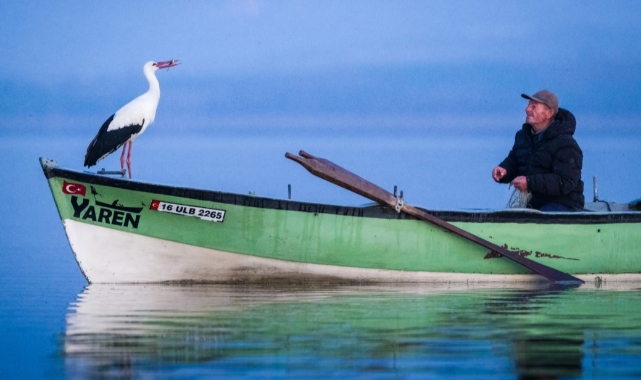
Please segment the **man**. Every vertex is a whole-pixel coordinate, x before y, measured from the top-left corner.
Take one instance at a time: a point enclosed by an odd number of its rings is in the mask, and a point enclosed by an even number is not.
[[[545,211],[563,211],[582,210],[584,206],[583,184],[581,177],[583,154],[573,136],[577,123],[572,113],[558,106],[558,100],[555,94],[547,90],[542,90],[531,96],[522,93],[521,97],[530,100],[526,108],[526,122],[516,134],[514,144],[506,159],[491,171],[493,179],[500,183],[510,183],[521,192],[531,192],[531,197],[528,207]]]

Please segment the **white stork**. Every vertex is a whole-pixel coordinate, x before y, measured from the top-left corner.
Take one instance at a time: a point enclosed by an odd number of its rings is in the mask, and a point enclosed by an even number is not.
[[[88,146],[83,166],[90,167],[123,146],[122,154],[120,158],[121,170],[124,170],[124,164],[126,159],[129,175],[131,179],[131,152],[133,140],[145,131],[148,126],[154,121],[160,95],[159,83],[155,75],[156,70],[172,67],[179,64],[178,59],[169,61],[157,62],[150,61],[143,66],[143,72],[149,83],[149,90],[122,107],[113,115],[106,120],[95,137]],[[127,156],[124,155],[129,146]]]

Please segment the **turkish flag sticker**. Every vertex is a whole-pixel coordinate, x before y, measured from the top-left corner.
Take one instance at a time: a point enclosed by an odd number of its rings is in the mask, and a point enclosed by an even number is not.
[[[86,192],[86,188],[84,185],[75,183],[71,183],[66,181],[63,181],[62,191],[66,194],[69,194],[85,196]]]

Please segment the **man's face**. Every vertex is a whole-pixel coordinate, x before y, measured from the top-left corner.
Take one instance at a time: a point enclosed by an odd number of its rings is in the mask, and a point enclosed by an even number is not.
[[[546,126],[548,120],[552,118],[554,111],[544,104],[533,100],[530,100],[525,110],[526,112],[526,123],[530,124],[536,127],[539,126]]]

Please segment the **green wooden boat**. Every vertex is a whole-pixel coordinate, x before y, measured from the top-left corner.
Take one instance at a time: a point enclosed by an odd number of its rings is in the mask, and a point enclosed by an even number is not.
[[[529,282],[546,280],[528,269],[482,246],[409,215],[381,205],[359,206],[328,205],[155,184],[60,168],[53,160],[41,159],[41,163],[74,255],[82,272],[90,283],[141,282],[209,282],[213,283],[290,282],[336,282],[353,283],[398,282]],[[598,201],[588,205],[586,212],[548,213],[525,209],[438,211],[420,209],[459,228],[538,263],[573,275],[585,281],[641,281],[641,214],[638,203],[618,204]]]

